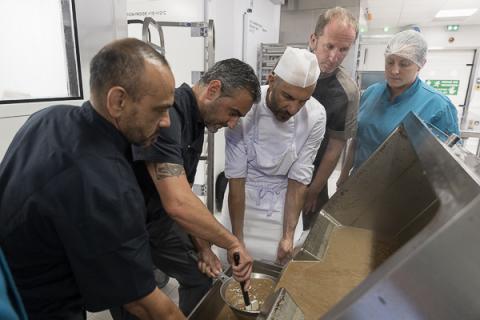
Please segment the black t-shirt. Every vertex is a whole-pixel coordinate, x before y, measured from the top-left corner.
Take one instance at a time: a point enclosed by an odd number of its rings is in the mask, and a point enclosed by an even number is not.
[[[339,67],[334,73],[326,77],[320,76],[313,94],[311,95],[315,98],[324,106],[327,116],[326,132],[324,138],[315,158],[314,164],[317,168],[325,152],[330,136],[342,140],[347,140],[356,134],[359,99],[359,93],[358,88],[352,79],[348,75],[342,67]]]
[[[186,84],[182,84],[175,92],[174,105],[169,111],[171,125],[167,128],[161,128],[159,135],[155,143],[148,147],[141,147],[133,146],[133,158],[135,162],[134,168],[145,198],[147,209],[147,222],[162,220],[166,229],[173,221],[165,212],[154,184],[146,169],[145,161],[161,163],[171,163],[183,165],[185,170],[186,176],[189,183],[193,184],[204,141],[205,126],[199,112],[198,105],[194,94],[190,86]]]
[[[47,108],[32,115],[15,136],[0,166],[0,241],[30,319],[85,319],[85,310],[98,311],[136,300],[152,292],[155,287],[145,222],[145,209],[143,197],[131,166],[130,145],[123,135],[93,109],[87,101],[81,108],[66,105]]]

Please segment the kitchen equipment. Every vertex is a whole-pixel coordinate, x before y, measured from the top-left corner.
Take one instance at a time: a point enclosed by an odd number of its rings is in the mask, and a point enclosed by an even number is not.
[[[241,281],[243,282],[240,282],[240,286],[246,309],[247,310],[252,310],[249,296],[247,290],[245,290],[245,281]],[[233,254],[235,266],[238,266],[240,262],[240,256],[238,252],[236,252]]]
[[[220,293],[223,283],[220,281],[215,281],[212,287],[197,305],[188,317],[189,320],[216,320],[237,319],[244,316],[236,314],[224,301]],[[257,273],[270,276],[276,282],[280,275],[282,268],[276,265],[260,261],[254,261],[252,277],[254,277]],[[231,267],[225,271],[226,276],[231,275]],[[255,315],[246,315],[245,317],[250,319],[255,318]]]
[[[233,277],[222,283],[220,290],[221,297],[225,304],[229,306],[230,308],[239,319],[254,319],[260,314],[260,310],[243,310],[239,308],[234,305],[230,304],[226,298],[226,292],[229,285],[231,281],[236,281]],[[251,273],[251,279],[269,279],[276,283],[276,279],[270,275],[258,273]]]
[[[480,252],[477,247],[480,240],[480,218],[480,160],[459,145],[446,145],[414,114],[410,113],[401,124],[362,166],[342,186],[326,204],[307,237],[302,249],[284,269],[277,285],[285,288],[304,313],[306,319],[475,319],[480,313],[480,302],[478,298],[480,287]],[[272,305],[272,313],[279,305]]]

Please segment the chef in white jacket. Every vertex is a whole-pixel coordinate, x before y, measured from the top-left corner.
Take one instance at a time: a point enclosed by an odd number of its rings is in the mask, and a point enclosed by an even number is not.
[[[305,192],[312,177],[314,159],[324,135],[326,122],[325,108],[311,96],[315,88],[320,72],[315,55],[303,49],[288,47],[273,72],[268,78],[268,85],[262,86],[262,98],[233,129],[226,129],[226,151],[225,174],[229,181],[228,206],[224,205],[221,221],[227,228],[231,227],[233,232],[245,245],[250,254],[257,260],[267,260],[283,264],[291,259],[295,242],[300,237],[302,226],[300,211],[303,205]]]

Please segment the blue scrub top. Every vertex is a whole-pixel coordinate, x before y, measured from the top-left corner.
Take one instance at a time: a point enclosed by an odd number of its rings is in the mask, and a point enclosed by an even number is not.
[[[405,91],[400,95],[390,102],[390,93],[385,81],[374,84],[368,88],[361,97],[358,121],[357,141],[355,154],[354,169],[357,169],[386,139],[410,111],[413,112],[429,126],[433,126],[441,131],[438,136],[443,140],[453,133],[459,135],[457,112],[455,107],[447,97],[426,84],[417,77],[414,83]]]
[[[5,320],[24,320],[28,319],[21,300],[19,295],[16,289],[13,278],[10,272],[2,251],[0,248],[0,319]]]

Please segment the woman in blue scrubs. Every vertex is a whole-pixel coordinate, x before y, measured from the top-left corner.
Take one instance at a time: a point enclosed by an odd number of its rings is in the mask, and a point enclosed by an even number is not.
[[[452,133],[459,135],[458,121],[456,108],[446,96],[426,84],[418,76],[419,72],[426,62],[427,44],[423,36],[418,31],[408,30],[396,34],[387,45],[385,52],[385,81],[371,85],[363,94],[361,98],[359,111],[357,135],[351,144],[347,153],[347,160],[337,184],[341,185],[348,175],[352,166],[355,172],[386,139],[410,111],[414,112],[420,118],[431,127],[436,128],[435,132],[440,139],[445,139]]]
[[[0,320],[26,320],[28,319],[19,294],[18,293],[12,276],[9,269],[2,250],[0,248]]]

